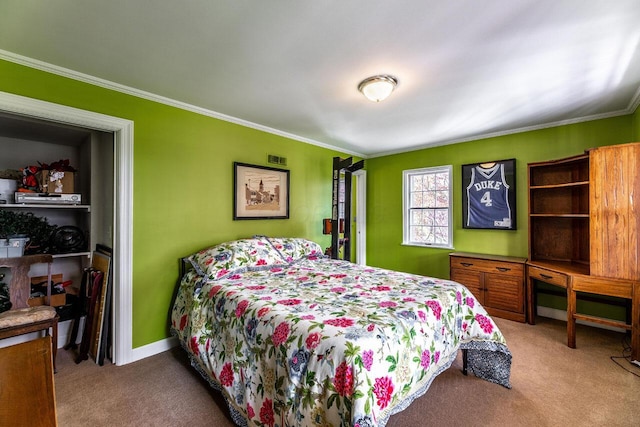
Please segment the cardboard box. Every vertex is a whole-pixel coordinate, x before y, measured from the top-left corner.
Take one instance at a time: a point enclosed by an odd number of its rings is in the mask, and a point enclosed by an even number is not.
[[[52,293],[51,298],[51,306],[62,306],[66,304],[66,293],[56,294]],[[33,297],[28,300],[29,306],[33,307],[35,306],[44,305],[46,300],[46,296],[42,296],[40,297]],[[31,285],[42,283],[47,281],[48,277],[46,276],[36,276],[31,278]],[[61,283],[63,280],[63,274],[52,274],[51,279],[53,283]]]
[[[74,193],[75,172],[63,172],[46,170],[42,170],[36,174],[40,192],[45,193],[58,193],[65,194]]]
[[[66,303],[66,293],[61,294],[53,294],[51,297],[51,301],[52,301],[50,305],[54,307],[60,306],[64,306]],[[46,297],[36,297],[34,298],[30,298],[28,301],[29,306],[33,307],[36,306],[45,305]]]

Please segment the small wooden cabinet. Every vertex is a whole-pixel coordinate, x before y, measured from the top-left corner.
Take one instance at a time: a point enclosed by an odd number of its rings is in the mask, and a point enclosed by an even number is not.
[[[466,286],[483,306],[490,315],[521,322],[525,322],[526,318],[525,303],[525,266],[526,258],[468,253],[450,253],[450,279]]]

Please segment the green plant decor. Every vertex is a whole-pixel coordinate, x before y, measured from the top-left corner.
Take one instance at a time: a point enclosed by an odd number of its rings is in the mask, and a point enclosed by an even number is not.
[[[6,239],[16,237],[28,237],[29,241],[25,249],[25,254],[29,254],[48,253],[50,249],[50,236],[57,227],[49,224],[47,219],[43,217],[39,217],[30,212],[17,212],[4,209],[0,209],[0,239]]]

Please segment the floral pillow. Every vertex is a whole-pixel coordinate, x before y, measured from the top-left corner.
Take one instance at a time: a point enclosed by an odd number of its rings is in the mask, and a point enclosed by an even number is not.
[[[276,266],[286,266],[287,264],[271,244],[263,239],[258,238],[254,239],[243,239],[224,243],[204,249],[187,258],[199,275],[204,276],[211,280],[222,279],[233,273],[237,273],[249,270],[267,269]]]
[[[288,263],[294,262],[302,258],[307,258],[311,256],[322,257],[324,256],[322,248],[315,242],[301,238],[274,238],[265,236],[264,238],[281,254],[283,259]]]

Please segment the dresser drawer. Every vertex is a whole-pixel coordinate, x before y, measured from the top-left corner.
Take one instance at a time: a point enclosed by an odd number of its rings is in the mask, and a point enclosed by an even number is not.
[[[455,257],[451,257],[450,262],[450,268],[464,269],[489,273],[499,273],[507,275],[519,276],[522,277],[524,273],[524,268],[523,264],[492,260],[486,260],[475,258]]]
[[[531,278],[555,285],[567,288],[568,279],[567,275],[560,273],[548,270],[542,268],[529,266],[528,269],[528,276]]]

